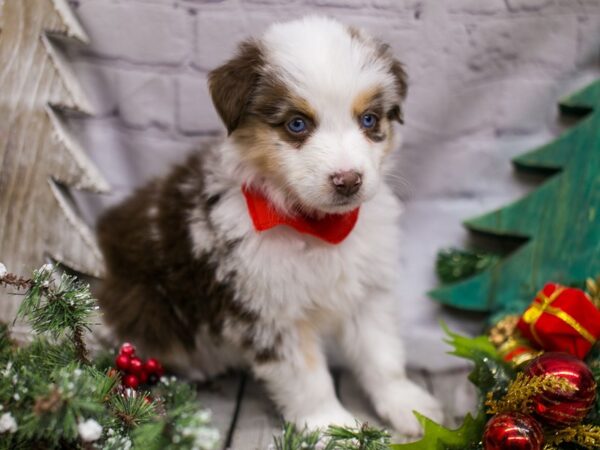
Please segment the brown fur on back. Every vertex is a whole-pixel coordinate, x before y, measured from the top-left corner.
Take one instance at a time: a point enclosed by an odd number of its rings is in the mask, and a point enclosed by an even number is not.
[[[216,267],[214,258],[222,250],[211,242],[212,250],[196,256],[192,254],[192,244],[189,232],[189,217],[191,210],[201,208],[206,226],[210,229],[210,209],[218,200],[218,196],[209,198],[205,195],[201,158],[196,154],[184,164],[175,168],[166,178],[158,180],[140,190],[123,203],[107,211],[98,223],[98,239],[107,264],[107,276],[98,298],[106,320],[114,328],[118,336],[160,353],[179,347],[192,349],[198,325],[205,322],[214,336],[218,336],[224,315],[243,315],[233,303],[233,293],[227,281],[219,282],[215,276]]]

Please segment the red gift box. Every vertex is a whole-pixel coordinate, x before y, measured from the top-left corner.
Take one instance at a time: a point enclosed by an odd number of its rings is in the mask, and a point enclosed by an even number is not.
[[[534,345],[541,349],[548,351],[560,351],[569,353],[579,358],[583,359],[600,336],[600,313],[586,293],[579,289],[567,287],[552,283],[548,283],[537,295],[534,301],[522,316],[517,325],[522,334]]]

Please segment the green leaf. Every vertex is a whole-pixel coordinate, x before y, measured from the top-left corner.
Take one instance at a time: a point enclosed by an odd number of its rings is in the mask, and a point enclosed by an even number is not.
[[[511,366],[504,362],[494,347],[489,341],[487,336],[479,336],[474,338],[462,336],[452,332],[444,325],[442,325],[448,337],[445,341],[455,349],[450,354],[470,360],[474,363],[474,367],[472,371],[469,375],[469,379],[479,390],[483,399],[489,392],[504,392],[510,382],[515,377],[515,373]]]
[[[488,417],[481,411],[474,419],[469,413],[465,418],[461,427],[455,430],[448,429],[417,413],[415,414],[423,426],[424,430],[424,437],[419,441],[406,444],[395,444],[390,446],[391,450],[473,450],[481,448],[481,440],[484,427]]]

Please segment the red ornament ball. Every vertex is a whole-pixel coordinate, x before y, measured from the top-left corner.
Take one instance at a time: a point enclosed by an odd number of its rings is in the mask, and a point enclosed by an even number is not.
[[[567,353],[548,352],[535,359],[525,368],[524,372],[531,376],[552,375],[566,379],[578,389],[569,393],[560,391],[552,392],[544,392],[533,398],[533,415],[544,424],[558,428],[576,424],[582,421],[593,406],[596,398],[596,384],[592,372],[583,361]]]
[[[160,377],[164,374],[164,370],[162,366],[158,360],[154,358],[149,358],[146,362],[144,366],[144,370],[149,374],[154,374]]]
[[[139,379],[136,375],[130,374],[124,377],[122,382],[125,387],[133,389],[137,389],[140,383]]]
[[[541,450],[544,444],[544,437],[542,428],[538,422],[530,416],[519,413],[503,413],[492,417],[487,423],[484,432],[483,441],[485,450]]]
[[[138,357],[132,357],[130,361],[129,371],[134,374],[138,375],[142,372],[144,368],[144,364],[142,360]]]
[[[126,342],[121,346],[119,354],[124,355],[133,356],[135,353],[135,347],[130,343]]]
[[[148,373],[144,370],[142,370],[138,375],[139,380],[141,384],[146,384],[148,381],[148,377],[149,377]]]
[[[119,354],[115,359],[115,364],[118,369],[124,372],[128,371],[130,367],[131,360],[130,356],[123,354]]]

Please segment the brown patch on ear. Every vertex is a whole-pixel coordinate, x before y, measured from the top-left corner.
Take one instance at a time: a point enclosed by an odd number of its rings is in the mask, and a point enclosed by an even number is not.
[[[397,60],[392,58],[392,63],[390,68],[390,72],[391,72],[395,79],[396,90],[399,97],[403,100],[406,98],[408,86],[407,79],[407,75],[403,65]]]
[[[260,77],[260,71],[264,63],[263,53],[257,41],[249,40],[239,44],[237,55],[228,62],[209,73],[208,79],[209,89],[216,109],[227,128],[228,134],[232,133],[237,127],[246,110],[255,87]]]
[[[407,79],[407,75],[402,64],[397,59],[392,59],[390,71],[394,77],[395,81],[397,95],[400,97],[400,100],[392,109],[388,111],[388,118],[396,120],[402,124],[404,123],[403,112],[400,102],[406,98],[408,86]]]
[[[387,117],[391,120],[396,120],[401,123],[404,123],[401,102],[406,98],[408,87],[408,77],[403,64],[393,57],[389,44],[379,43],[377,51],[378,57],[383,58],[389,61],[389,72],[394,78],[395,89],[398,99],[391,109],[387,111]]]

